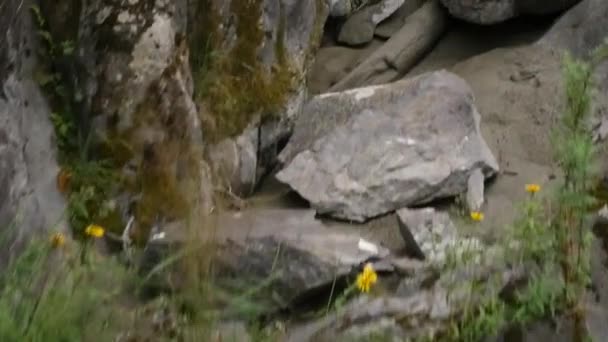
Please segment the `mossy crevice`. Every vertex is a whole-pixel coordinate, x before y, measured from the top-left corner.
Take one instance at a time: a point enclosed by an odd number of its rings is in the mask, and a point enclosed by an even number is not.
[[[178,102],[186,96],[180,86],[180,74],[187,63],[184,59],[188,54],[187,44],[181,41],[172,62],[159,79],[149,87],[147,99],[137,107],[133,115],[133,123],[129,129],[119,132],[116,126],[111,129],[103,146],[106,155],[111,156],[123,168],[131,166],[131,175],[123,180],[123,189],[134,196],[135,200],[131,209],[135,220],[135,228],[131,237],[137,243],[142,244],[147,241],[151,228],[156,224],[183,220],[190,214],[199,193],[201,183],[200,170],[202,154],[194,138],[187,106],[180,106]],[[174,102],[169,109],[166,101],[167,97]]]
[[[230,42],[226,32],[222,31],[220,23],[216,20],[213,27],[208,27],[206,38],[206,63],[203,71],[194,70],[196,86],[196,100],[201,106],[201,119],[206,139],[213,142],[240,134],[252,122],[258,118],[264,119],[278,114],[287,102],[289,94],[293,91],[297,73],[290,63],[284,41],[286,21],[281,9],[281,17],[277,29],[274,49],[276,62],[269,66],[260,61],[259,52],[264,43],[265,35],[261,25],[263,0],[232,0],[229,8],[230,14],[234,19],[235,42]],[[206,16],[218,18],[219,14],[209,0],[202,0],[208,4]],[[204,57],[198,56],[194,58],[200,61]],[[228,51],[223,51],[228,46]]]

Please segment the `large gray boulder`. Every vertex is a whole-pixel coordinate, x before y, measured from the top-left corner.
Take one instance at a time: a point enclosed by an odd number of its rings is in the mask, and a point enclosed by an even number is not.
[[[37,84],[32,80],[37,61],[36,55],[29,53],[39,48],[35,26],[32,22],[29,10],[29,2],[9,0],[4,2],[0,15],[0,233],[3,237],[2,241],[1,266],[8,260],[9,253],[18,252],[23,245],[33,233],[54,230],[66,230],[67,226],[62,218],[65,208],[65,202],[57,188],[56,179],[59,169],[56,159],[57,153],[54,142],[54,130],[50,120],[51,110]]]
[[[330,93],[317,96],[310,101],[298,121],[293,136],[280,156],[286,166],[275,176],[278,180],[288,185],[304,197],[319,214],[326,214],[336,218],[361,222],[406,206],[426,203],[444,197],[456,195],[466,191],[469,174],[479,167],[487,178],[498,172],[498,164],[479,131],[479,115],[475,107],[472,91],[463,79],[445,71],[439,71],[385,85],[361,88],[339,93]]]
[[[216,282],[239,293],[263,284],[264,293],[257,293],[256,298],[264,307],[271,308],[288,306],[300,298],[305,298],[310,292],[326,286],[330,286],[334,281],[359,270],[361,265],[368,261],[375,261],[389,257],[389,250],[374,242],[363,239],[359,233],[347,224],[329,225],[315,218],[315,213],[311,210],[289,209],[253,209],[240,212],[225,212],[217,215],[217,226],[221,227],[214,236],[215,245],[214,267],[217,271]],[[179,252],[192,241],[194,235],[185,234],[183,229],[168,229],[158,233],[161,238],[152,239],[146,248],[141,265],[143,273],[152,269],[172,252]],[[182,277],[178,270],[175,274],[169,272],[158,278],[152,284],[179,284]],[[266,297],[266,290],[270,290],[273,294]]]
[[[440,0],[449,11],[452,16],[474,23],[481,24],[496,24],[521,15],[530,14],[548,14],[560,12],[570,7],[581,0]]]

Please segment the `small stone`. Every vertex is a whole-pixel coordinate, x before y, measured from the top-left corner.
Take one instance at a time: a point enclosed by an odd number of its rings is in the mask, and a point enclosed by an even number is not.
[[[457,231],[447,213],[437,212],[433,208],[415,209],[410,209],[406,208],[397,211],[397,215],[400,232],[405,241],[407,251],[414,257],[431,261],[441,261],[445,259],[446,251],[449,246],[454,245],[457,237]]]
[[[468,209],[471,211],[480,211],[481,208],[484,202],[484,182],[485,178],[481,169],[477,168],[471,174],[468,179],[467,186],[467,191],[466,198]]]

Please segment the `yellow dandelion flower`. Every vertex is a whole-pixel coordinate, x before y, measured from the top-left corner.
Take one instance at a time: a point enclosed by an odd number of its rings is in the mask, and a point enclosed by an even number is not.
[[[51,238],[50,242],[52,247],[54,248],[58,248],[62,247],[65,243],[65,236],[61,233],[57,232],[52,235]]]
[[[541,188],[539,184],[526,184],[525,187],[526,192],[532,193],[533,194],[539,191],[540,191]]]
[[[476,211],[474,211],[470,213],[470,215],[471,219],[478,222],[483,220],[484,218],[484,214],[482,212]]]
[[[100,238],[104,236],[105,231],[103,227],[97,225],[91,224],[85,230],[85,234],[92,237],[96,238]]]
[[[358,276],[356,281],[356,285],[358,289],[362,292],[369,292],[371,288],[377,281],[377,275],[371,264],[367,263],[362,272]]]

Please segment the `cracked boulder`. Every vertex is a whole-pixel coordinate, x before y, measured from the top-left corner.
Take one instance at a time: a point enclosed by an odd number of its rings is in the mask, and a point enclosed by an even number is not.
[[[360,88],[343,92],[325,94],[314,97],[307,105],[298,121],[293,135],[280,156],[285,167],[275,176],[278,180],[288,185],[310,203],[317,213],[341,219],[359,222],[409,206],[424,204],[438,199],[457,195],[466,191],[469,177],[474,170],[479,168],[486,178],[492,176],[500,169],[479,130],[480,119],[471,89],[464,80],[446,71],[439,71],[384,85]]]
[[[551,14],[558,13],[569,8],[581,0],[561,0],[559,1],[551,0],[455,0],[441,0],[442,4],[446,7],[452,16],[472,23],[481,24],[496,24],[521,15],[540,14]]]

